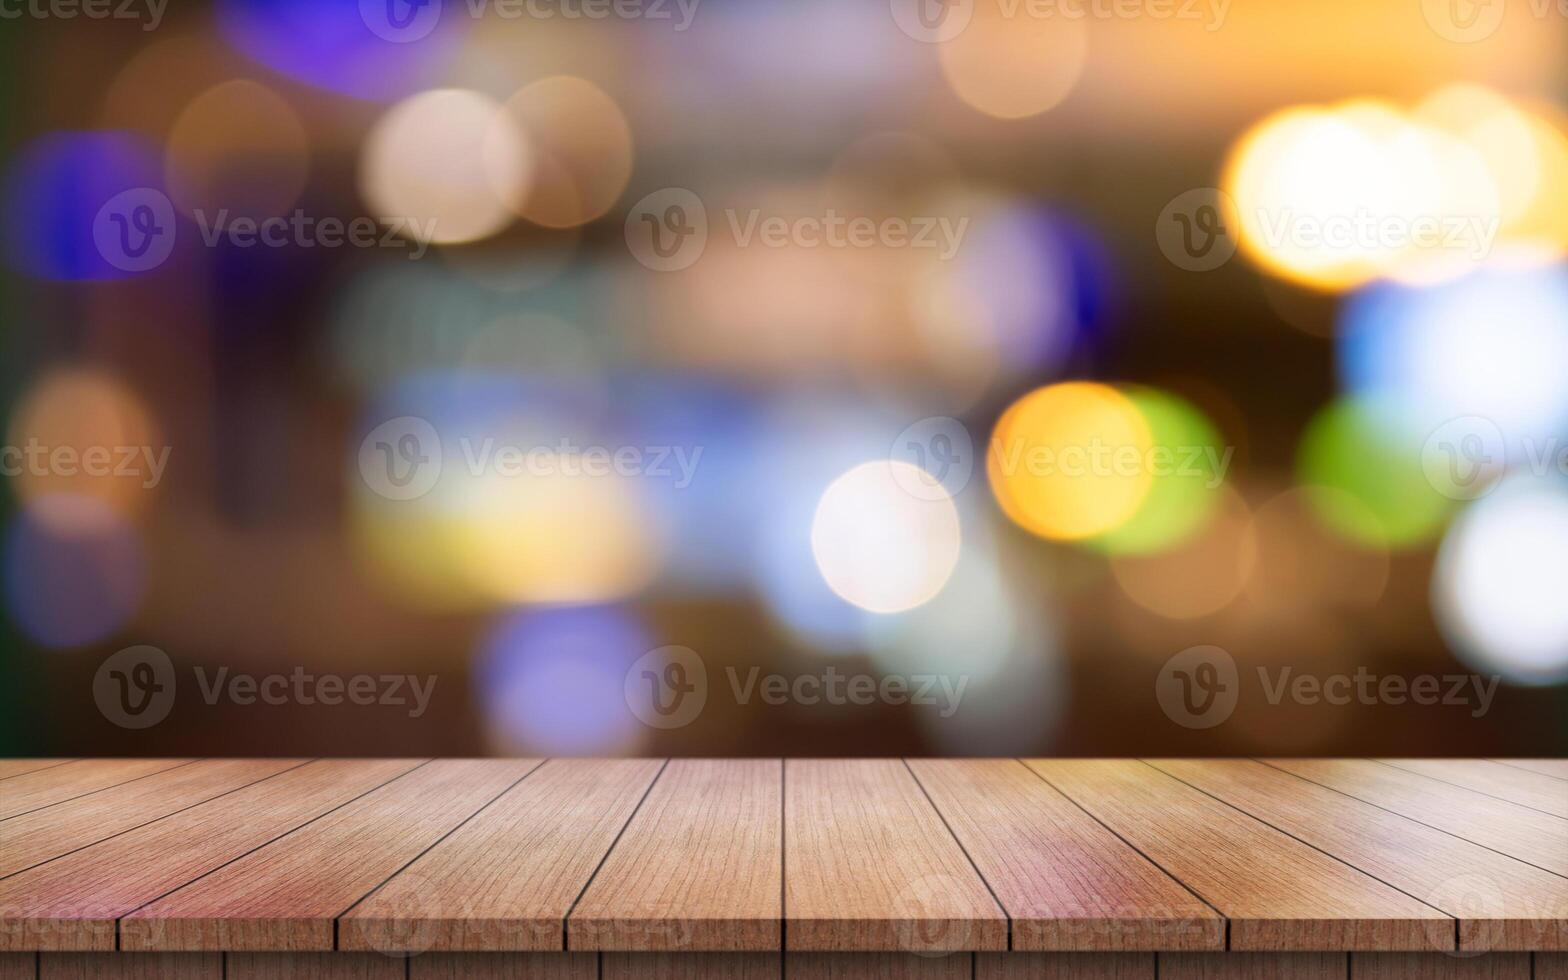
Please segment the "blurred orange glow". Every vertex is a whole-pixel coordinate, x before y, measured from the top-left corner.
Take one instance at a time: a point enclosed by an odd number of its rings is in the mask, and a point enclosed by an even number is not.
[[[1122,525],[1135,514],[1153,485],[1149,461],[1153,438],[1147,423],[1131,400],[1110,386],[1088,382],[1071,382],[1049,386],[1027,394],[1007,409],[995,426],[988,449],[987,470],[993,493],[1005,513],[1023,528],[1047,538],[1072,540],[1095,536]]]
[[[511,198],[512,206],[526,219],[550,228],[574,227],[604,215],[617,201],[630,179],[633,157],[632,137],[627,121],[615,102],[593,83],[572,76],[557,76],[536,81],[515,94],[506,104],[506,112],[527,137],[534,156],[534,176],[529,191]]]
[[[34,502],[49,497],[88,496],[108,505],[118,514],[130,516],[142,511],[156,493],[166,472],[169,457],[150,412],[140,398],[114,377],[94,369],[68,369],[44,375],[22,396],[9,421],[4,465],[13,487],[23,502]],[[36,512],[46,518],[63,510],[40,508]],[[78,508],[70,513],[93,513]]]
[[[1002,119],[1020,119],[1047,111],[1065,99],[1078,80],[1089,53],[1089,28],[1080,20],[1031,16],[1018,7],[1010,15],[1005,4],[975,3],[972,20],[958,36],[939,45],[939,55],[943,74],[956,95],[975,110]]]
[[[273,91],[252,81],[236,80],[214,86],[192,100],[180,115],[168,137],[166,153],[167,178],[174,202],[187,212],[203,211],[206,223],[216,222],[218,213],[226,209],[235,217],[261,218],[284,215],[295,205],[304,187],[309,167],[309,147],[305,131],[294,109]]]
[[[1132,601],[1154,613],[1173,619],[1192,619],[1218,612],[1236,599],[1253,574],[1257,556],[1257,546],[1247,506],[1238,493],[1227,486],[1215,515],[1204,529],[1171,550],[1155,555],[1116,555],[1110,561],[1117,584]]]

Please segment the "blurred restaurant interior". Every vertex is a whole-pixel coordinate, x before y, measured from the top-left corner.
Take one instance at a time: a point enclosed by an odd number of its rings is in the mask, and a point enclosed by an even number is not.
[[[1482,4],[1479,26],[1435,0],[452,0],[117,0],[94,17],[31,0],[0,21],[4,491],[0,509],[0,755],[1561,755],[1568,746],[1568,15],[1537,0]],[[427,677],[429,704],[244,700],[212,677]],[[167,655],[178,694],[160,724],[126,724],[102,699],[107,657],[145,646]],[[1191,724],[1159,696],[1162,671],[1198,647],[1232,663],[1240,700],[1219,724]],[[645,708],[702,675],[706,694],[694,717]],[[870,678],[860,698],[800,678]]]

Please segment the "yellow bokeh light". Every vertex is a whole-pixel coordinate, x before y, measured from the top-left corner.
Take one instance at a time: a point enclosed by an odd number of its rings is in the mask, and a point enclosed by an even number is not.
[[[1014,10],[1010,16],[1005,4],[974,4],[973,19],[958,36],[939,45],[941,71],[955,94],[971,107],[987,115],[1004,119],[1017,119],[1037,115],[1058,105],[1072,90],[1083,71],[1088,51],[1088,27],[1080,20],[1028,16]]]
[[[438,243],[470,242],[497,233],[514,219],[511,204],[526,195],[531,173],[527,141],[513,119],[493,100],[477,92],[449,89],[421,93],[393,107],[380,119],[365,141],[360,168],[361,193],[380,216],[409,219],[413,236]]]
[[[658,550],[649,521],[630,478],[615,474],[591,475],[575,472],[569,458],[534,463],[539,471],[521,479],[486,477],[473,482],[470,518],[459,525],[456,542],[465,576],[481,595],[504,602],[588,602],[620,598],[646,586],[656,570]]]
[[[1008,408],[996,425],[987,454],[988,477],[998,503],[1011,519],[1034,534],[1053,539],[1078,541],[1120,527],[1138,511],[1152,487],[1151,456],[1153,441],[1150,427],[1134,403],[1112,387],[1092,382],[1072,382],[1048,386],[1030,393]]]
[[[506,102],[506,113],[527,136],[534,158],[533,181],[526,194],[515,195],[510,203],[525,218],[548,228],[568,228],[586,223],[607,213],[624,191],[633,167],[633,142],[628,122],[614,100],[591,82],[571,76],[553,76],[526,86]]]
[[[834,593],[854,605],[875,613],[895,613],[921,606],[939,593],[951,577],[959,556],[961,539],[958,512],[950,496],[919,469],[905,462],[877,461],[859,465],[836,479],[824,492],[815,511],[811,532],[812,552],[821,575]]]
[[[1221,184],[1234,201],[1239,246],[1257,263],[1280,277],[1328,291],[1343,291],[1384,276],[1428,282],[1464,273],[1483,260],[1495,241],[1503,210],[1496,179],[1482,154],[1460,137],[1379,101],[1359,100],[1332,107],[1294,107],[1264,119],[1240,139],[1232,152]]]

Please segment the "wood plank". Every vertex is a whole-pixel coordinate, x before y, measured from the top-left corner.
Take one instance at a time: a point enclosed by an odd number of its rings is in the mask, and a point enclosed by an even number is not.
[[[418,760],[325,760],[309,763],[195,807],[171,815],[0,881],[0,950],[113,950],[118,918],[413,768]]]
[[[1500,764],[1555,777],[1559,779],[1568,780],[1568,759],[1493,759]]]
[[[7,782],[0,796],[0,821],[51,805],[100,791],[124,783],[191,763],[193,759],[147,759],[95,760],[79,761],[18,776]]]
[[[778,951],[782,941],[782,762],[778,760],[677,760],[670,762],[566,922],[569,949],[636,951]]]
[[[405,962],[379,953],[232,953],[224,959],[224,980],[402,980],[407,971]]]
[[[1343,953],[1232,953],[1217,954],[1159,954],[1159,980],[1346,980],[1349,975],[1348,955]]]
[[[37,953],[0,953],[0,980],[36,980],[38,968]]]
[[[661,760],[550,760],[340,918],[339,948],[365,950],[563,950],[565,917],[659,773]]]
[[[67,758],[36,758],[32,759],[13,758],[9,759],[0,759],[0,779],[5,779],[27,773],[71,763],[79,760]]]
[[[1140,762],[1127,760],[1028,760],[1029,766],[1230,919],[1230,948],[1249,951],[1431,949],[1454,945],[1452,918]],[[1434,943],[1433,920],[1448,924],[1447,943]]]
[[[793,980],[974,980],[973,953],[953,953],[933,956],[911,953],[788,953],[784,975]]]
[[[1536,953],[1533,958],[1534,966],[1534,980],[1568,980],[1568,954],[1560,953]]]
[[[1568,876],[1568,821],[1430,778],[1366,760],[1263,759],[1267,764],[1561,875]]]
[[[1459,919],[1459,947],[1466,951],[1568,949],[1568,880],[1475,844],[1251,760],[1150,760],[1150,764]],[[1446,931],[1450,924],[1434,919],[1432,927]]]
[[[304,759],[245,760],[210,760],[201,761],[15,817],[4,823],[4,847],[0,849],[0,879],[49,860],[304,764]]]
[[[1560,817],[1568,819],[1568,781],[1483,760],[1379,759],[1384,764],[1419,774]]]
[[[1020,763],[1010,760],[909,760],[910,767],[1012,921],[1012,950],[1085,950],[1224,949],[1224,918]]]
[[[785,776],[785,813],[786,949],[802,951],[888,951],[1001,950],[1007,948],[1007,918],[906,767],[898,760],[787,760]]]
[[[1352,975],[1358,980],[1531,980],[1531,959],[1528,953],[1496,953],[1473,957],[1449,955],[1388,953],[1372,954],[1357,953],[1352,956]]]
[[[220,980],[223,976],[223,958],[221,954],[189,954],[45,953],[40,958],[39,980]]]
[[[598,955],[591,953],[528,953],[468,952],[464,953],[427,953],[409,958],[409,980],[599,980]]]
[[[373,953],[267,953],[241,952],[226,956],[224,980],[404,980],[407,967],[404,960]]]
[[[620,953],[610,952],[602,955],[602,980],[779,980],[781,973],[779,953]]]
[[[976,953],[975,980],[1156,980],[1156,956],[1151,953],[1045,953],[1016,952],[1012,953]]]
[[[329,814],[132,913],[120,922],[120,948],[124,950],[325,951],[334,949],[334,919],[539,765],[541,760],[437,760],[405,774]]]

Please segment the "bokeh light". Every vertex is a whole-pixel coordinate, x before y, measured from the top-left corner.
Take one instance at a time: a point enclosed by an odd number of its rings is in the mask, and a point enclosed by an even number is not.
[[[171,199],[188,213],[203,212],[207,225],[220,221],[219,214],[258,219],[286,214],[297,202],[308,176],[310,148],[303,124],[290,105],[269,88],[248,80],[233,80],[212,87],[192,100],[181,113],[168,136],[165,157]]]
[[[366,434],[386,419],[416,418],[429,425],[440,446],[417,444],[418,453],[438,469],[427,492],[413,499],[390,499],[378,489],[377,473],[363,473],[364,459],[350,466],[354,525],[362,552],[385,582],[398,593],[435,609],[485,608],[500,604],[605,602],[643,590],[660,567],[663,544],[639,475],[616,463],[613,452],[624,444],[612,429],[597,431],[582,420],[603,410],[591,394],[570,391],[568,381],[459,373],[415,378],[382,393]]]
[[[374,11],[377,5],[354,2],[320,2],[316,0],[222,0],[217,7],[217,24],[224,39],[242,54],[284,75],[316,87],[364,99],[385,100],[400,97],[433,84],[453,60],[462,42],[461,26],[468,18],[456,16],[441,17],[442,4],[432,4],[403,32],[388,24],[379,24],[379,35],[362,11]],[[426,31],[427,20],[435,21]]]
[[[1568,364],[1568,266],[1489,268],[1450,283],[1424,288],[1387,284],[1367,289],[1348,302],[1342,318],[1338,356],[1341,377],[1349,390],[1394,405],[1424,437],[1452,419],[1474,416],[1500,428],[1511,458],[1522,458],[1528,443],[1560,435],[1568,426],[1568,385],[1564,385],[1563,365]]]
[[[1088,56],[1089,29],[1082,20],[1059,17],[1041,17],[1010,13],[1003,4],[978,3],[971,5],[972,18],[963,31],[937,48],[943,73],[954,93],[965,103],[984,114],[1003,119],[1018,119],[1046,112],[1064,100],[1078,81]]]
[[[509,613],[498,619],[483,639],[474,666],[474,696],[483,707],[485,724],[502,751],[574,756],[625,753],[634,750],[642,728],[625,701],[625,675],[638,658],[655,647],[641,624],[628,612],[611,606]]]
[[[1432,603],[1442,630],[1468,664],[1478,671],[1501,674],[1514,684],[1554,684],[1568,679],[1568,602],[1564,602],[1563,583],[1568,580],[1568,489],[1560,475],[1549,478],[1515,477],[1473,504],[1455,523],[1442,545],[1432,587]]]
[[[493,99],[473,91],[446,89],[422,93],[389,109],[366,139],[361,157],[360,184],[362,195],[380,216],[409,219],[414,236],[439,243],[467,242],[493,235],[512,221],[512,204],[526,195],[532,173],[528,142],[513,120]]]
[[[987,470],[992,490],[1004,512],[1021,527],[1046,538],[1072,540],[1090,537],[1118,528],[1134,516],[1148,494],[1152,481],[1150,463],[1153,444],[1150,427],[1134,403],[1114,388],[1088,381],[1056,384],[1029,393],[1008,408],[996,424],[987,453]]]
[[[135,530],[103,502],[90,496],[52,495],[34,500],[14,518],[6,537],[4,557],[5,594],[11,618],[34,642],[49,648],[74,648],[97,642],[119,631],[137,610],[146,592],[148,569],[141,541]]]
[[[825,489],[812,520],[811,545],[817,566],[830,588],[843,599],[870,612],[890,613],[908,610],[932,599],[947,582],[958,559],[961,541],[957,508],[940,485],[933,485],[930,493],[918,496],[905,489],[923,478],[922,471],[906,462],[882,461],[863,463],[841,476]]]
[[[1193,404],[1175,394],[1146,386],[1130,386],[1122,390],[1148,423],[1152,439],[1151,462],[1152,483],[1147,496],[1129,521],[1094,539],[1094,543],[1110,552],[1132,554],[1157,552],[1176,546],[1199,531],[1212,516],[1222,500],[1221,490],[1233,451],[1224,445],[1216,428]]]
[[[1422,456],[1427,434],[1396,404],[1386,399],[1338,399],[1320,411],[1309,423],[1298,448],[1297,474],[1320,521],[1348,540],[1377,547],[1407,548],[1435,538],[1454,508],[1454,499],[1441,493],[1428,479]]]
[[[1271,115],[1247,132],[1234,147],[1221,183],[1235,204],[1238,239],[1243,250],[1269,272],[1317,288],[1341,291],[1389,274],[1423,279],[1452,276],[1477,267],[1489,250],[1501,219],[1499,191],[1481,156],[1465,142],[1442,130],[1420,124],[1392,104],[1361,99],[1331,107],[1296,107]]]
[[[633,151],[630,127],[617,104],[597,86],[579,77],[557,76],[531,83],[506,101],[505,112],[526,137],[534,160],[531,187],[514,189],[509,198],[511,205],[525,218],[548,228],[567,228],[585,223],[606,214],[624,191],[632,171]]]
[[[1248,581],[1246,595],[1253,606],[1265,610],[1318,611],[1325,607],[1374,608],[1384,595],[1391,575],[1390,551],[1373,540],[1348,541],[1325,525],[1320,513],[1326,508],[1337,514],[1350,514],[1362,505],[1351,495],[1322,485],[1309,488],[1295,488],[1275,493],[1256,508],[1252,521],[1258,556],[1256,572]],[[1369,515],[1352,520],[1370,523],[1376,519]]]
[[[118,195],[144,187],[158,193],[163,186],[162,166],[157,149],[140,137],[124,132],[54,132],[23,146],[11,160],[3,194],[7,258],[13,267],[38,278],[57,280],[113,280],[128,275],[100,252],[95,240],[95,222],[102,208]]]
[[[1227,487],[1221,490],[1221,502],[1204,528],[1181,544],[1156,554],[1114,554],[1110,562],[1115,580],[1125,595],[1140,607],[1172,620],[1194,619],[1216,613],[1237,599],[1251,578],[1257,563],[1257,543],[1251,524],[1251,513],[1237,491]]]
[[[115,377],[93,369],[67,368],[40,376],[26,391],[14,409],[7,429],[7,471],[16,494],[25,502],[33,502],[52,494],[91,497],[126,517],[141,512],[158,489],[166,473],[170,450],[163,446],[150,411],[140,398]],[[46,520],[52,510],[46,507],[34,516]]]

